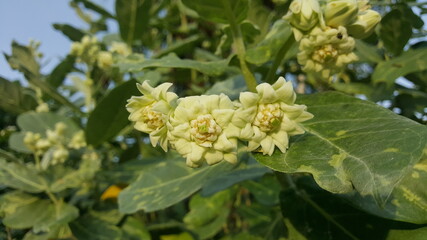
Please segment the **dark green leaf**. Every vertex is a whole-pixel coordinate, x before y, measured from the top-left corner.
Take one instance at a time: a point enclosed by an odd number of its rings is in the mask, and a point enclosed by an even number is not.
[[[28,92],[17,82],[11,82],[5,79],[0,77],[0,95],[2,99],[0,102],[0,108],[9,113],[14,114],[19,114],[31,110],[35,108],[37,104],[33,96]]]
[[[269,32],[263,40],[253,48],[248,49],[246,53],[246,61],[258,65],[260,65],[272,59],[276,55],[280,48],[284,45],[288,38],[293,38],[292,31],[290,26],[288,22],[284,20],[277,20],[274,24]],[[294,43],[294,46],[289,49],[292,49],[285,54],[285,59],[295,55],[298,49],[297,44]]]
[[[381,205],[385,203],[397,184],[411,169],[413,165],[419,161],[427,141],[427,128],[408,119],[400,116],[371,102],[361,100],[341,94],[329,92],[330,93],[317,94],[300,97],[299,102],[308,105],[308,111],[314,114],[314,118],[302,124],[308,133],[294,138],[289,150],[284,154],[277,151],[270,157],[258,154],[255,156],[257,160],[275,170],[285,172],[308,172],[312,174],[318,184],[323,188],[334,193],[350,193],[354,189],[364,196],[372,196]]]
[[[120,32],[122,39],[130,45],[136,40],[140,40],[145,32],[146,34],[146,29],[148,29],[150,17],[150,9],[152,4],[152,0],[116,0],[116,5],[115,7],[117,19],[119,26]]]
[[[136,87],[136,80],[130,80],[116,87],[110,92],[99,102],[94,110],[89,116],[87,126],[85,130],[87,143],[96,146],[116,136],[125,126],[129,124],[128,117],[129,113],[127,112],[125,107],[127,99],[134,95],[138,95],[140,94]]]
[[[370,45],[361,40],[356,40],[356,50],[355,52],[358,57],[359,57],[359,61],[363,62],[367,62],[378,63],[382,61],[384,61],[383,60],[379,52],[378,53],[378,48],[372,45]]]
[[[122,240],[122,231],[118,227],[114,225],[94,217],[90,215],[86,215],[81,217],[70,223],[70,227],[75,238],[81,240]]]
[[[78,29],[68,24],[53,24],[53,27],[57,30],[61,32],[66,36],[72,41],[77,42],[81,40],[85,34],[85,33]]]
[[[110,13],[102,7],[100,5],[96,4],[91,1],[87,0],[74,0],[74,2],[79,2],[83,3],[83,4],[86,8],[94,11],[102,15],[103,17],[110,18],[114,19],[115,17]]]
[[[146,60],[142,58],[136,58],[135,60],[135,55],[129,57],[125,60],[119,63],[118,64],[121,72],[139,72],[146,68],[160,67],[169,68],[178,68],[193,69],[208,75],[212,75],[217,76],[222,74],[227,68],[227,60],[223,60],[207,62],[203,62],[192,60],[186,59],[182,59],[178,58],[175,54],[172,53],[168,55],[159,59],[150,59]]]
[[[198,190],[211,178],[219,176],[224,173],[233,168],[234,166],[226,162],[223,162],[213,166],[208,166],[198,169],[192,169],[185,165],[185,159],[177,158],[179,159],[169,159],[156,165],[142,173],[138,179],[121,192],[118,199],[120,211],[124,213],[132,213],[141,210],[148,212],[159,210],[173,205],[186,198]]]
[[[386,240],[401,240],[405,239],[416,240],[425,240],[427,235],[427,227],[423,227],[421,228],[410,230],[391,230],[388,235]]]
[[[381,20],[380,37],[383,41],[384,45],[389,51],[395,55],[400,55],[403,50],[404,46],[405,46],[412,35],[412,27],[410,21],[407,20],[399,10],[395,9],[385,15]]]
[[[214,1],[208,0],[183,0],[182,2],[188,7],[196,11],[200,17],[209,21],[226,24],[235,21],[235,23],[240,23],[246,18],[248,9],[248,0],[233,0],[235,1],[223,0]],[[229,19],[233,17],[233,20]]]
[[[300,176],[291,181],[295,184],[295,188],[290,188],[280,194],[281,208],[283,215],[298,231],[309,239],[361,239],[385,239],[389,229],[402,227],[406,228],[411,227],[416,227],[416,225],[393,221],[371,215],[353,207],[346,201],[336,194],[332,194],[318,187],[310,176]]]
[[[422,48],[415,50],[408,50],[398,57],[392,59],[388,61],[384,61],[379,63],[376,68],[372,76],[372,81],[375,83],[381,82],[385,82],[389,85],[392,85],[398,77],[408,75],[406,74],[422,71],[427,69],[427,48]]]
[[[201,192],[202,196],[208,196],[225,189],[230,187],[238,183],[243,181],[248,180],[259,178],[266,173],[271,172],[271,170],[260,164],[254,160],[252,161],[253,158],[249,158],[252,159],[246,163],[240,163],[239,166],[234,169],[233,170],[221,175],[206,182]]]
[[[58,64],[53,70],[46,80],[47,82],[55,88],[59,87],[63,82],[68,73],[69,73],[73,70],[75,61],[75,57],[70,55],[66,55],[68,56]]]
[[[248,181],[243,183],[242,185],[249,190],[252,195],[254,195],[255,199],[261,204],[268,206],[273,206],[279,203],[279,193],[281,189],[280,185],[274,176],[270,174],[271,175],[265,175],[261,180],[257,181]]]

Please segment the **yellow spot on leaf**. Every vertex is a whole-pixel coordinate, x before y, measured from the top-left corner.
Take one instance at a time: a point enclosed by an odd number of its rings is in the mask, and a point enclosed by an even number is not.
[[[415,165],[414,168],[415,169],[420,170],[426,172],[427,172],[427,164],[419,163]]]
[[[391,202],[392,204],[398,207],[400,206],[400,202],[396,199],[393,199]]]
[[[418,179],[420,176],[418,172],[414,171],[411,176],[414,178]]]
[[[403,195],[409,202],[413,202],[416,206],[424,210],[425,211],[427,211],[427,204],[422,201],[421,197],[420,197],[414,193],[409,190],[409,189],[405,187],[401,187],[402,192],[403,190]]]
[[[395,148],[388,148],[383,151],[385,152],[399,152],[399,149]]]
[[[339,153],[341,154],[336,154],[332,155],[332,161],[331,159],[328,163],[335,168],[341,167],[342,165],[343,160],[347,157],[347,154],[343,152]]]
[[[343,135],[347,133],[347,131],[343,130],[339,130],[341,131],[336,132],[336,136],[338,136],[338,137]]]
[[[101,200],[112,199],[117,199],[118,196],[120,192],[121,192],[124,187],[123,187],[116,185],[111,185],[111,186],[107,188],[101,196]]]

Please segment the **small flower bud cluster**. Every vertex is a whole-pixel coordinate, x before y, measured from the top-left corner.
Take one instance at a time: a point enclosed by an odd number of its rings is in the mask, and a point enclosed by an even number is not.
[[[39,157],[43,156],[42,162],[42,166],[45,168],[50,165],[54,165],[65,162],[69,155],[69,149],[79,149],[86,146],[86,144],[83,131],[79,131],[73,136],[71,140],[67,140],[65,136],[66,126],[64,123],[60,122],[55,125],[55,129],[53,130],[48,129],[45,133],[45,137],[38,133],[28,132],[27,131],[24,137],[24,143],[26,147]]]
[[[260,152],[264,154],[272,155],[276,146],[281,152],[285,152],[288,147],[288,140],[290,136],[305,133],[299,123],[314,117],[306,111],[306,106],[294,104],[296,96],[291,83],[280,77],[276,83],[272,85],[265,83],[258,86],[256,93],[246,92],[240,93],[240,101],[232,102],[225,94],[194,96],[180,98],[174,93],[168,91],[172,84],[164,83],[155,88],[151,87],[147,81],[136,86],[144,96],[134,96],[128,100],[127,109],[130,113],[129,120],[135,122],[134,126],[137,130],[148,133],[153,146],[159,145],[166,151],[170,148],[174,149],[186,158],[187,165],[191,167],[199,167],[206,163],[210,165],[215,164],[224,160],[231,163],[237,163],[237,153],[242,150]],[[240,143],[244,143],[245,147],[238,147]]]
[[[345,66],[350,63],[357,60],[356,56],[353,52],[355,46],[355,42],[354,38],[362,39],[367,37],[371,34],[381,18],[378,12],[371,10],[366,0],[327,0],[325,4],[321,6],[317,0],[295,0],[290,5],[289,12],[284,18],[288,20],[292,27],[296,40],[300,41],[299,47],[300,51],[297,57],[300,64],[304,66],[303,70],[314,74],[323,80],[331,80],[333,75],[342,71]]]
[[[118,42],[113,42],[109,51],[105,51],[101,50],[100,42],[94,37],[85,35],[80,42],[73,42],[71,48],[71,55],[76,56],[78,61],[83,62],[89,65],[93,65],[96,63],[99,68],[104,69],[110,69],[114,62],[113,59],[113,54],[117,54],[119,55],[126,56],[132,53],[131,49],[124,43]]]

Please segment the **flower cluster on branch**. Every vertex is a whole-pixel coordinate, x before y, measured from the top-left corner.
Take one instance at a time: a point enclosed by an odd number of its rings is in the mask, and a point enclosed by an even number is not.
[[[154,88],[146,81],[136,85],[143,96],[134,96],[128,100],[127,109],[130,113],[129,120],[135,122],[134,128],[148,134],[153,146],[159,145],[166,152],[170,147],[186,158],[187,165],[191,167],[199,167],[206,163],[210,165],[215,164],[224,160],[231,163],[237,163],[237,153],[243,151],[255,151],[268,155],[272,155],[276,147],[283,153],[288,147],[289,136],[305,133],[299,123],[312,118],[314,116],[306,111],[306,106],[295,104],[296,96],[291,82],[287,82],[281,77],[272,85],[265,83],[258,85],[255,92],[242,92],[238,101],[231,101],[229,97],[223,94],[215,95],[192,96],[180,98],[173,92],[168,91],[172,84],[164,83]]]
[[[355,46],[355,38],[363,39],[369,36],[381,19],[380,13],[370,9],[367,0],[329,0],[322,4],[315,0],[294,0],[290,5],[288,14],[284,17],[291,25],[296,39],[300,42],[299,49],[300,51],[297,56],[298,62],[303,66],[303,71],[313,74],[322,80],[331,81],[334,74],[340,73],[346,65],[357,60],[357,56],[353,53]]]

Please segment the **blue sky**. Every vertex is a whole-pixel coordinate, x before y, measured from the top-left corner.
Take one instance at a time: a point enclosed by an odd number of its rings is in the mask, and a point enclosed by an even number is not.
[[[11,42],[14,40],[23,45],[27,45],[31,39],[42,42],[39,51],[44,54],[42,61],[42,72],[47,73],[58,63],[61,58],[65,57],[70,48],[71,41],[60,32],[51,27],[53,23],[66,23],[81,28],[86,29],[87,25],[81,20],[69,5],[69,1],[65,0],[0,0],[0,76],[10,80],[20,79],[24,78],[21,74],[11,69],[5,59],[2,53],[10,54],[11,50]],[[114,12],[114,0],[96,0],[95,2],[103,6],[111,12]]]

